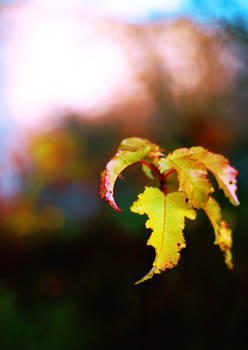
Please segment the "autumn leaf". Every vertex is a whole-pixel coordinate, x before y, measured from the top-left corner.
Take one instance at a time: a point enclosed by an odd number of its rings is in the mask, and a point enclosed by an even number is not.
[[[195,212],[186,201],[185,193],[181,192],[174,192],[164,196],[164,193],[157,188],[150,187],[146,187],[144,192],[138,196],[138,200],[130,208],[132,212],[140,214],[140,215],[147,214],[148,218],[146,222],[146,227],[153,230],[147,244],[153,246],[156,251],[156,255],[152,270],[143,278],[136,283],[142,282],[150,278],[155,274],[158,274],[168,268],[172,268],[177,264],[180,257],[180,250],[185,247],[185,240],[183,235],[183,231],[185,223],[185,217],[194,220],[196,216]]]
[[[232,246],[232,232],[228,225],[225,221],[223,221],[221,213],[221,209],[217,201],[211,197],[210,197],[207,205],[204,209],[204,210],[208,217],[213,227],[215,235],[215,239],[214,244],[219,245],[220,249],[224,252],[225,262],[229,269],[233,269],[232,256],[231,250]]]
[[[116,210],[120,210],[115,202],[113,193],[116,179],[126,167],[136,162],[141,162],[143,173],[152,180],[156,175],[160,183],[160,188],[146,187],[144,192],[138,196],[138,200],[130,208],[132,212],[142,215],[147,214],[146,228],[153,230],[147,244],[155,248],[155,258],[152,269],[138,283],[142,282],[167,269],[176,266],[180,257],[180,250],[186,246],[183,231],[185,224],[185,218],[195,219],[196,215],[194,208],[203,209],[211,222],[215,233],[215,242],[224,253],[226,265],[231,269],[233,268],[231,251],[232,245],[232,232],[228,225],[222,218],[220,206],[210,195],[214,190],[208,178],[208,171],[212,172],[218,183],[219,187],[234,205],[240,205],[236,193],[237,188],[236,183],[237,170],[230,166],[229,161],[221,155],[212,153],[202,147],[182,148],[176,150],[165,157],[162,150],[159,146],[144,139],[134,137],[123,140],[116,154],[107,164],[106,169],[101,173],[100,195]],[[175,171],[177,172],[178,186],[178,191],[168,193],[168,187],[167,183],[168,177]]]
[[[123,148],[118,150],[114,157],[107,163],[106,168],[101,174],[100,193],[101,197],[105,199],[116,211],[121,211],[117,205],[114,198],[114,186],[117,178],[124,169],[130,165],[135,163],[144,158],[145,154],[146,156],[152,148],[151,144],[148,142],[141,145],[139,142],[136,149],[131,147]]]
[[[124,169],[129,166],[145,158],[145,157],[152,160],[153,158],[161,156],[160,147],[152,143],[147,140],[136,137],[128,138],[123,140],[120,145],[117,152],[113,158],[107,163],[105,170],[101,173],[100,192],[101,197],[105,199],[116,211],[122,211],[117,205],[114,198],[114,186],[117,178]]]
[[[210,152],[202,147],[193,147],[189,149],[194,153],[191,156],[192,159],[198,160],[205,165],[208,170],[212,172],[216,179],[220,189],[224,191],[225,196],[228,197],[231,203],[236,206],[240,204],[236,194],[237,187],[236,184],[237,183],[236,179],[238,172],[235,168],[231,167],[229,161],[224,156]]]
[[[134,152],[143,147],[144,147],[149,144],[151,147],[150,156],[151,158],[163,155],[160,148],[157,144],[153,143],[152,143],[146,139],[141,138],[137,137],[133,137],[129,138],[123,139],[118,149],[118,150],[125,151],[130,151]]]
[[[168,155],[164,164],[164,169],[172,168],[176,170],[178,174],[179,190],[184,192],[189,202],[193,207],[198,208],[204,208],[207,204],[210,193],[214,190],[209,181],[207,177],[207,168],[197,159],[192,159],[193,154],[189,149],[185,148],[181,148]]]

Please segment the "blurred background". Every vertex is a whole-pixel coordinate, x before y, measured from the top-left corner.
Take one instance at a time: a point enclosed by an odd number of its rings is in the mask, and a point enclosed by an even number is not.
[[[162,343],[164,347],[189,349],[232,348],[242,349],[247,343],[248,306],[247,302],[248,284],[247,236],[248,214],[248,130],[247,113],[248,91],[248,2],[244,0],[173,0],[90,0],[33,0],[5,1],[0,2],[0,276],[0,350],[64,350],[116,348],[152,349]],[[213,245],[214,233],[206,217],[200,211],[195,222],[187,221],[185,233],[187,248],[183,250],[178,266],[138,286],[133,283],[149,272],[154,258],[154,249],[145,245],[150,233],[144,228],[145,218],[130,212],[129,207],[146,185],[152,185],[136,165],[123,172],[124,180],[117,180],[116,199],[124,213],[114,212],[99,196],[99,175],[123,138],[132,136],[147,138],[169,151],[179,147],[199,145],[226,156],[238,170],[238,195],[241,207],[233,207],[220,191],[215,196],[222,205],[224,217],[233,229],[233,253],[235,270],[227,271],[221,251]]]

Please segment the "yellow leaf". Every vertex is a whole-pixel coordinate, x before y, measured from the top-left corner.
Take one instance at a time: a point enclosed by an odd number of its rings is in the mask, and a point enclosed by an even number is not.
[[[170,167],[175,169],[178,173],[179,191],[183,191],[188,199],[189,203],[196,208],[204,208],[207,204],[210,193],[214,190],[209,181],[207,177],[207,168],[200,161],[191,158],[192,152],[186,148],[182,148],[175,151],[167,156],[167,163]]]
[[[149,153],[149,158],[151,158],[163,156],[163,153],[161,153],[161,149],[160,148],[157,144],[153,143],[152,143],[146,139],[141,138],[137,137],[132,137],[124,139],[123,139],[118,149],[119,150],[126,151],[130,151],[134,152],[141,148],[142,147],[147,146],[145,145],[150,144],[151,148],[151,150]]]
[[[138,200],[134,202],[131,208],[131,211],[140,215],[147,214],[149,219],[146,222],[146,227],[152,229],[153,231],[147,243],[155,248],[156,255],[152,270],[143,278],[136,283],[142,282],[161,272],[168,268],[172,268],[177,265],[180,255],[180,250],[186,246],[183,231],[185,224],[185,217],[194,220],[196,216],[195,211],[187,204],[184,192],[174,192],[166,195],[157,188],[150,187],[146,187],[144,192],[138,196]]]
[[[193,153],[191,157],[193,159],[200,160],[200,162],[206,166],[208,170],[212,172],[218,182],[219,188],[223,190],[226,197],[228,197],[231,203],[236,206],[240,204],[237,197],[236,192],[237,188],[236,183],[237,183],[236,178],[238,172],[235,168],[231,167],[229,161],[224,156],[210,152],[202,147],[193,147],[190,149]]]
[[[121,211],[117,205],[114,198],[114,188],[117,177],[120,176],[121,172],[130,165],[145,159],[149,163],[156,159],[158,159],[163,156],[162,151],[159,146],[145,139],[137,137],[130,137],[132,138],[127,138],[122,141],[116,153],[112,159],[108,162],[105,169],[101,174],[100,190],[100,194],[101,198],[105,198],[106,202],[110,204],[116,211]],[[151,178],[152,174],[147,170],[147,167],[142,167],[146,175]]]
[[[114,186],[117,178],[124,169],[130,165],[135,163],[144,158],[149,152],[152,148],[152,145],[147,140],[143,140],[142,146],[139,141],[136,150],[132,142],[132,147],[128,147],[126,151],[124,148],[119,149],[113,158],[107,163],[106,168],[101,174],[100,193],[101,197],[105,198],[106,202],[110,204],[116,211],[121,211],[117,205],[114,198]]]
[[[225,262],[228,267],[228,268],[232,269],[233,268],[231,248],[232,248],[232,232],[228,225],[225,221],[222,220],[221,210],[219,205],[217,201],[211,197],[210,197],[207,205],[204,209],[204,210],[208,217],[213,227],[215,234],[215,245],[219,245],[220,249],[224,252]]]

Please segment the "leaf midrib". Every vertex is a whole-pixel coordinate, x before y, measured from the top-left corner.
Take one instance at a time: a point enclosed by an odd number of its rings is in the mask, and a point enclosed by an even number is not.
[[[184,171],[183,170],[183,169],[172,160],[170,158],[170,162],[181,171],[184,173],[189,180],[189,181],[194,189],[197,195],[198,201],[200,206],[201,202],[202,201],[200,201],[198,192],[195,188],[194,184],[191,180],[189,175]]]

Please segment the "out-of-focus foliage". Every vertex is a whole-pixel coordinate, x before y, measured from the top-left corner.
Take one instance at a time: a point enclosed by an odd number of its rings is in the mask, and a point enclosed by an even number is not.
[[[4,215],[2,219],[2,224],[6,229],[21,235],[30,234],[35,231],[42,232],[55,232],[66,229],[67,224],[73,227],[75,223],[89,219],[97,210],[97,195],[95,191],[95,186],[91,179],[93,170],[96,165],[87,153],[86,146],[83,139],[76,127],[66,129],[61,128],[56,131],[44,133],[31,138],[27,148],[28,159],[19,160],[20,166],[20,176],[22,179],[23,189],[24,193],[19,193],[5,202],[6,207]]]
[[[4,86],[7,106],[20,128],[44,129],[61,120],[64,109],[78,114],[83,119],[98,119],[123,120],[124,125],[132,130],[132,135],[139,131],[148,132],[153,120],[162,117],[166,128],[166,134],[170,135],[174,128],[169,119],[171,115],[177,119],[181,110],[188,120],[192,113],[201,117],[207,114],[215,118],[216,108],[211,112],[211,101],[218,95],[224,97],[215,102],[215,107],[226,108],[225,100],[235,86],[235,82],[243,63],[239,50],[233,43],[232,37],[219,26],[204,26],[185,18],[172,21],[160,21],[135,25],[88,16],[78,13],[61,10],[56,12],[40,2],[37,4],[27,3],[22,6],[15,5],[10,9],[4,8],[0,16],[6,26],[2,35],[4,40],[4,60],[6,75]],[[182,120],[176,120],[179,133]],[[210,110],[203,113],[204,106]]]

